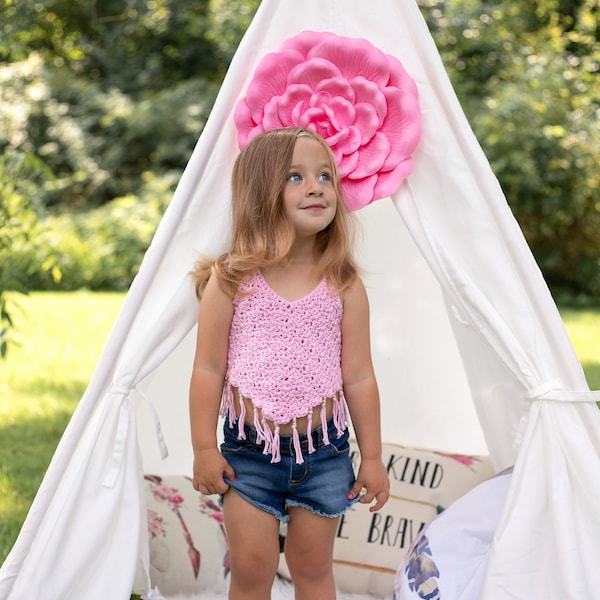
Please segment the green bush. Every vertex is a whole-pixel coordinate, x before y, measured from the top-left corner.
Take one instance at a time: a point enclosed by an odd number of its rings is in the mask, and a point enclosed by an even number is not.
[[[218,89],[216,85],[199,78],[179,82],[163,90],[152,91],[140,98],[132,97],[115,88],[104,90],[97,81],[78,78],[72,72],[49,67],[38,54],[32,54],[26,61],[10,64],[0,73],[0,129],[7,133],[0,141],[0,152],[10,152],[16,147],[41,158],[55,176],[54,185],[39,191],[39,201],[49,208],[78,210],[98,206],[122,196],[139,193],[141,174],[148,170],[161,175],[175,169],[181,170],[187,162],[212,106]]]
[[[47,217],[43,231],[33,239],[19,241],[13,245],[12,256],[16,268],[27,274],[29,290],[59,290],[68,291],[80,289],[124,291],[128,288],[137,271],[172,194],[177,175],[156,179],[150,174],[146,174],[146,181],[140,197],[129,195],[117,199],[101,207],[81,212],[69,212]]]

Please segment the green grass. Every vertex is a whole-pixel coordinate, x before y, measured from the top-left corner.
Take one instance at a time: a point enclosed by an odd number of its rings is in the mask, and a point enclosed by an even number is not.
[[[34,293],[26,297],[13,296],[20,307],[11,311],[18,328],[18,340],[10,346],[6,360],[0,362],[0,564],[4,560],[14,541],[70,416],[85,389],[124,298],[124,294],[77,292],[73,293]],[[571,339],[581,361],[591,389],[600,389],[600,310],[561,310]]]
[[[600,390],[600,309],[577,310],[573,309],[564,309],[560,311],[567,329],[569,336],[584,370],[590,389]]]
[[[16,340],[9,346],[7,358],[0,363],[0,564],[4,560],[14,541],[60,438],[75,407],[86,387],[123,299],[123,294],[78,292],[62,294],[54,293],[33,293],[29,296],[11,295],[12,305],[11,313],[17,327]]]

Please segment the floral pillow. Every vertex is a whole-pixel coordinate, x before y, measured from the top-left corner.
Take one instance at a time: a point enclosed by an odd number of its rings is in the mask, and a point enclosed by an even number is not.
[[[223,591],[227,590],[226,579],[229,572],[229,558],[221,510],[215,496],[204,496],[195,491],[189,478],[182,476],[168,476],[144,475],[145,480],[150,558],[150,574],[152,585],[158,587],[162,594],[195,594],[204,589]]]

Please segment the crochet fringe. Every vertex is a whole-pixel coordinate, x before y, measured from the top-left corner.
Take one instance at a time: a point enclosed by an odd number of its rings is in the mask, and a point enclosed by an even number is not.
[[[265,418],[261,419],[258,407],[254,406],[253,424],[257,432],[257,443],[264,445],[263,453],[272,455],[271,463],[281,461],[280,446],[280,427],[277,423],[273,431]],[[246,402],[240,401],[240,413],[239,418],[236,411],[233,388],[227,381],[224,386],[219,414],[226,419],[232,429],[237,422],[238,439],[245,440],[246,436],[244,429],[244,425],[246,417]],[[338,439],[348,427],[349,417],[346,400],[342,389],[332,397],[332,417],[336,430]],[[303,464],[304,460],[301,449],[300,436],[297,429],[297,421],[295,417],[292,422],[292,436],[297,464]],[[320,417],[323,434],[323,441],[326,446],[330,443],[327,424],[327,400],[325,399],[321,402]],[[312,412],[308,412],[307,419],[308,454],[312,454],[315,450],[312,438],[313,424]]]

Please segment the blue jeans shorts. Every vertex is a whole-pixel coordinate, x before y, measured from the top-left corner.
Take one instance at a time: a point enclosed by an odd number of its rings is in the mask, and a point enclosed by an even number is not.
[[[349,453],[349,434],[347,429],[339,439],[336,428],[332,421],[328,422],[329,445],[323,443],[323,432],[320,426],[313,429],[312,433],[315,452],[308,454],[308,439],[306,434],[300,435],[304,464],[297,464],[292,436],[281,436],[281,462],[271,463],[271,454],[263,454],[263,445],[256,443],[257,430],[248,424],[244,424],[246,440],[237,439],[237,423],[232,429],[225,419],[224,438],[220,451],[235,471],[236,481],[225,479],[226,483],[248,502],[261,509],[272,514],[283,523],[289,520],[288,507],[293,506],[305,508],[316,514],[332,518],[342,515],[356,500],[349,500],[347,496],[356,480]]]

